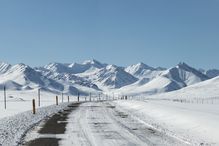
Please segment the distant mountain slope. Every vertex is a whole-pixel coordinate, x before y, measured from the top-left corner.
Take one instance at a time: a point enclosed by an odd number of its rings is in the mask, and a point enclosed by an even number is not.
[[[219,76],[219,70],[217,69],[211,69],[206,71],[206,75],[210,78],[213,78]]]
[[[85,72],[85,71],[90,69],[92,67],[100,69],[98,68],[103,68],[107,65],[105,64],[103,64],[96,60],[88,60],[86,61],[85,61],[81,64],[75,63],[69,64],[65,63],[67,64],[57,63],[51,63],[47,65],[46,65],[42,68],[37,68],[40,69],[44,69],[49,70],[53,72],[60,73],[69,73],[74,74],[81,73]]]
[[[0,82],[1,86],[6,85],[7,85],[7,88],[18,89],[24,89],[41,88],[47,88],[53,90],[61,90],[63,89],[63,85],[60,84],[53,80],[51,80],[45,77],[40,73],[36,71],[30,67],[24,64],[17,64],[15,65],[10,67],[10,69],[6,72],[0,76]]]
[[[166,93],[150,96],[150,98],[164,98],[175,99],[179,98],[186,99],[193,99],[200,98],[198,99],[206,98],[210,98],[219,97],[219,90],[218,92],[219,86],[219,76],[216,77],[202,82],[192,85],[188,86],[179,90],[174,91]]]
[[[189,66],[185,63],[180,63],[175,67],[171,68],[163,72],[161,76],[167,77],[168,78],[172,80],[173,81],[177,82],[181,84],[185,84],[183,85],[185,86],[191,85],[208,79],[210,78],[208,77],[202,73],[195,69]]]
[[[101,87],[107,87],[112,89],[113,88],[119,88],[133,83],[137,81],[137,78],[136,78],[130,74],[124,71],[124,68],[113,65],[109,65],[101,69],[95,71],[90,74],[87,74],[83,77],[88,78],[92,81],[96,83]]]
[[[210,70],[199,69],[200,73],[201,72],[210,78],[213,78],[219,76],[219,69],[208,69]]]
[[[168,92],[180,89],[187,86],[209,79],[208,77],[200,72],[184,63],[181,63],[176,66],[172,68],[166,70],[162,72],[155,77],[151,80],[149,80],[149,81],[144,78],[131,85],[126,86],[116,91],[119,92],[123,92],[123,93],[135,95],[140,94],[153,94],[165,92]],[[146,80],[145,82],[143,81]]]
[[[148,82],[160,74],[165,70],[161,68],[154,68],[147,65],[143,63],[139,63],[134,65],[128,66],[129,67],[125,68],[125,71],[129,73],[134,76],[140,80],[139,84],[144,84]]]
[[[127,72],[133,75],[140,76],[145,74],[145,71],[150,70],[151,71],[156,70],[154,68],[147,65],[141,62],[140,63],[133,65],[129,66],[124,70]]]

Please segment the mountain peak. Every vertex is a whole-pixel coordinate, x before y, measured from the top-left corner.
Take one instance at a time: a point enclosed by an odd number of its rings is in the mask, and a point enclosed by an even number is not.
[[[74,62],[74,63],[69,64],[68,67],[72,68],[73,67],[79,65],[79,64]]]
[[[190,66],[184,62],[181,62],[174,67],[169,70],[175,69],[179,69],[189,72],[195,73],[196,75],[205,76],[203,73],[196,69]]]
[[[85,64],[102,64],[100,62],[94,59],[90,59],[92,60],[86,60],[82,63]]]
[[[94,59],[90,59],[92,60],[86,60],[81,64],[86,65],[90,65],[97,68],[102,68],[107,66],[107,64],[104,64]]]
[[[179,62],[177,66],[180,67],[191,67],[189,65],[184,62]]]
[[[140,76],[144,74],[146,72],[150,71],[154,71],[155,69],[154,68],[147,65],[141,62],[136,64],[135,64],[127,67],[125,70],[127,72],[133,75],[139,76],[140,74]]]
[[[118,67],[115,65],[107,65],[106,68],[108,70],[115,70],[119,68],[120,67]]]
[[[183,62],[180,62],[179,64],[174,67],[171,68],[167,70],[162,73],[162,76],[166,77],[175,82],[179,83],[183,85],[183,87],[186,86],[194,84],[205,80],[210,79],[207,76],[194,68],[190,67],[190,66]]]
[[[141,62],[137,63],[136,65],[132,65],[142,69],[148,69],[153,70],[154,68],[145,64]]]
[[[13,70],[17,70],[24,71],[27,69],[30,69],[31,67],[23,63],[18,63],[20,64],[17,64],[13,66],[12,65]]]

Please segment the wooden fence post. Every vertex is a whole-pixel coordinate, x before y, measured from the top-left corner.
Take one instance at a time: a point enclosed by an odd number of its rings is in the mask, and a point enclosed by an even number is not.
[[[38,89],[38,105],[40,108],[40,89]]]
[[[81,100],[79,99],[80,97],[79,91],[78,93],[78,102]]]
[[[56,96],[56,105],[58,105],[58,96]]]
[[[63,93],[61,94],[62,96],[62,104],[64,99],[63,98]]]
[[[69,102],[69,95],[68,97],[68,104]]]
[[[6,87],[4,85],[4,106],[6,110]]]
[[[33,114],[36,114],[35,101],[35,99],[33,99],[32,102],[33,110]]]

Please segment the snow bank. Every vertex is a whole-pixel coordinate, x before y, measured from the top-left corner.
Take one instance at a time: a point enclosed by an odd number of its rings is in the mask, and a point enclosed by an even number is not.
[[[161,101],[116,101],[114,102],[124,109],[129,111],[132,115],[157,129],[164,131],[169,134],[182,140],[187,141],[193,145],[219,145],[219,129],[218,125],[219,121],[219,111],[218,104],[198,104],[180,103],[169,101],[165,101],[159,100]]]
[[[67,107],[68,103],[64,103],[57,106],[58,105],[52,105],[50,106],[37,109],[37,113],[34,115],[33,116],[32,111],[28,111],[9,117],[7,117],[0,119],[0,145],[5,146],[14,146],[18,145],[24,133],[31,127],[35,124],[37,123],[48,116],[57,112],[61,110],[66,107]]]

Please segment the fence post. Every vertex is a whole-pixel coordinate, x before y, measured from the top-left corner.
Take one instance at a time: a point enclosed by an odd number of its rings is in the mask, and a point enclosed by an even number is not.
[[[91,103],[91,93],[89,93],[90,101]]]
[[[69,95],[68,97],[68,104],[69,102]]]
[[[38,89],[38,105],[40,108],[40,89]]]
[[[63,98],[63,93],[61,94],[62,96],[62,104],[64,99]]]
[[[56,105],[58,105],[58,96],[56,96]]]
[[[78,93],[78,102],[81,100],[79,99],[80,97],[79,91]]]
[[[35,99],[33,99],[32,102],[33,110],[33,114],[36,114],[35,101]]]
[[[6,110],[6,87],[4,85],[4,106]]]

